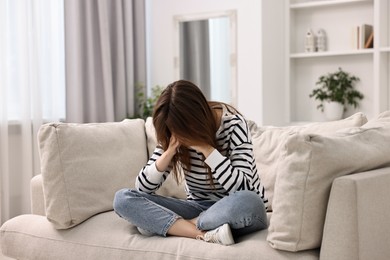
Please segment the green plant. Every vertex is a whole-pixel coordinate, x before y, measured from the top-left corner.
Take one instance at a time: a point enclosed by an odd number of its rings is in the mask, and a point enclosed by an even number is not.
[[[321,76],[320,76],[315,85],[320,85],[320,87],[312,90],[312,93],[308,96],[315,99],[321,101],[317,108],[318,109],[324,110],[323,102],[326,101],[333,102],[337,102],[343,105],[345,111],[346,109],[346,104],[356,107],[358,106],[358,101],[364,98],[363,94],[354,88],[354,84],[360,80],[359,78],[348,73],[339,68],[336,72]]]
[[[146,119],[147,117],[152,116],[154,107],[155,104],[162,92],[164,88],[161,86],[157,85],[153,87],[152,87],[150,96],[145,95],[145,89],[143,85],[141,84],[137,84],[136,87],[136,98],[138,109],[137,114],[135,117]]]

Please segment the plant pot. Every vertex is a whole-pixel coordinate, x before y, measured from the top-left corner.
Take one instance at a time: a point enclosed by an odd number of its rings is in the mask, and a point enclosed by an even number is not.
[[[344,110],[344,106],[340,103],[336,102],[325,102],[324,105],[324,111],[326,119],[330,121],[339,120],[342,118]]]

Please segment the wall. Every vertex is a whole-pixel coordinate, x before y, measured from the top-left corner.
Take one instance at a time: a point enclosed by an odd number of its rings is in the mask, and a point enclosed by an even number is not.
[[[262,56],[262,20],[261,1],[257,0],[215,0],[211,1],[207,0],[167,0],[161,1],[151,0],[147,0],[147,22],[148,32],[147,36],[148,64],[148,84],[149,88],[155,85],[166,85],[176,80],[174,70],[174,48],[175,44],[174,25],[174,16],[178,15],[193,14],[222,11],[227,10],[236,10],[237,16],[237,108],[247,117],[259,123],[263,123],[263,107]]]
[[[268,125],[282,125],[289,120],[285,117],[288,96],[286,92],[285,81],[286,83],[286,68],[284,63],[286,54],[285,43],[285,33],[284,28],[287,26],[284,12],[286,1],[265,0],[261,0],[262,6],[262,60],[263,64],[262,67],[263,71],[262,75],[263,103],[263,124]]]

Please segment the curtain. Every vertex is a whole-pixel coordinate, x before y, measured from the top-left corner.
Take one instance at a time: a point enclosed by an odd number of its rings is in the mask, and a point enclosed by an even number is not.
[[[65,117],[65,82],[64,52],[63,5],[62,0],[0,0],[0,123],[0,219],[1,223],[14,216],[30,212],[29,184],[32,177],[40,172],[39,159],[36,136],[39,128],[46,121],[57,121]]]
[[[181,22],[179,30],[180,36],[180,78],[191,81],[199,86],[207,99],[211,98],[210,60],[210,50],[209,27],[209,20],[196,20],[198,21]]]
[[[145,5],[144,0],[82,0],[65,0],[65,38],[66,60],[66,121],[82,123],[96,122],[119,121],[136,113],[137,106],[134,101],[135,95],[135,85],[141,85],[145,88],[146,83],[145,24]]]

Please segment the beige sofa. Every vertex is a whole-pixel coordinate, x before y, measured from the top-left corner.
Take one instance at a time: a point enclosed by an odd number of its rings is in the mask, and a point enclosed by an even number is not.
[[[390,113],[386,112],[368,122],[364,115],[359,113],[340,121],[316,123],[302,126],[280,127],[262,127],[248,121],[253,138],[255,159],[270,202],[269,229],[241,237],[231,247],[178,237],[146,237],[141,235],[134,226],[117,216],[112,210],[112,201],[115,191],[123,187],[132,187],[136,176],[155,144],[154,131],[150,120],[126,120],[116,123],[86,124],[49,124],[42,127],[39,133],[39,147],[41,155],[42,173],[31,180],[32,214],[18,216],[4,223],[0,230],[1,251],[4,255],[18,259],[221,259],[390,259]],[[183,197],[182,185],[178,187],[169,178],[158,193],[170,196]]]

